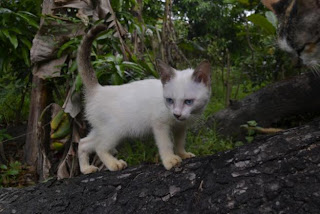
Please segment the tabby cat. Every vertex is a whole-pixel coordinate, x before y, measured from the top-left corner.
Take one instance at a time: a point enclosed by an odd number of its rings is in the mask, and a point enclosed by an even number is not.
[[[275,13],[279,20],[278,35],[278,44],[281,49],[292,54],[300,60],[305,65],[316,68],[320,63],[320,0],[262,0],[264,5]]]

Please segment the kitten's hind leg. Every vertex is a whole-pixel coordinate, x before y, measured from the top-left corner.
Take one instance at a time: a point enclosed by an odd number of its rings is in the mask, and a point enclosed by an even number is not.
[[[94,133],[92,130],[87,137],[81,139],[79,143],[78,150],[78,156],[79,160],[80,170],[83,174],[87,174],[96,172],[98,169],[98,167],[94,166],[89,164],[89,154],[93,152],[94,150],[95,141],[94,140]]]
[[[170,138],[170,127],[166,125],[162,124],[160,124],[153,127],[153,131],[155,139],[159,152],[163,164],[166,169],[169,170],[173,167],[179,165],[182,161],[180,157],[174,154],[173,149],[173,144]]]
[[[108,151],[104,149],[97,149],[97,151],[96,152],[100,159],[104,164],[110,171],[118,171],[123,169],[127,167],[127,163],[121,159],[119,160],[112,155],[111,152]]]
[[[115,133],[109,132],[108,133],[104,132],[102,136],[104,137],[100,139],[99,146],[96,147],[96,152],[100,159],[104,164],[106,166],[108,170],[112,171],[116,171],[121,170],[127,167],[127,163],[126,162],[122,160],[118,160],[117,158],[113,156],[117,151],[115,148],[119,140],[120,139],[116,136],[120,136]]]
[[[195,155],[194,154],[190,152],[186,152],[185,147],[186,131],[186,127],[178,127],[180,128],[176,128],[173,133],[174,137],[174,139],[176,146],[176,151],[177,155],[178,155],[183,159],[185,159],[195,157]]]

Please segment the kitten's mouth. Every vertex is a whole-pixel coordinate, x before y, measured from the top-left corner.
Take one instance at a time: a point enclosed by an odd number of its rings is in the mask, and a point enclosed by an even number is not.
[[[186,118],[176,118],[177,121],[182,122],[186,120]]]

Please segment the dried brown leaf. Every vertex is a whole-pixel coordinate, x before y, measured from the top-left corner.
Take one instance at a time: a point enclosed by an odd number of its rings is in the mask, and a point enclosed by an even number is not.
[[[75,90],[75,82],[72,87],[69,91],[66,99],[63,105],[63,108],[66,113],[69,113],[72,118],[75,118],[81,111],[81,94]]]
[[[69,178],[75,174],[76,174],[77,167],[74,165],[77,165],[77,161],[76,153],[74,150],[73,143],[71,143],[69,147],[68,151],[64,157],[63,158],[58,167],[57,176],[58,180],[59,179]]]
[[[36,69],[33,70],[33,75],[37,76],[40,78],[44,79],[50,77],[60,77],[61,65],[63,65],[67,57],[67,55],[65,55],[61,57],[62,58],[52,60],[47,62],[42,63],[35,65],[37,66]]]

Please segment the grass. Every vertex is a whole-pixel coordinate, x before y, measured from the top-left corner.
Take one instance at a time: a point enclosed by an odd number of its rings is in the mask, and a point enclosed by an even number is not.
[[[138,165],[141,163],[158,163],[159,161],[159,157],[157,148],[153,139],[149,138],[151,139],[139,140],[129,140],[120,145],[119,149],[118,158],[121,159],[125,160],[129,166]]]
[[[235,146],[234,142],[230,139],[225,139],[219,136],[216,131],[215,129],[210,129],[205,127],[202,130],[198,131],[197,135],[195,135],[190,132],[187,136],[187,141],[186,150],[193,153],[197,156],[204,156],[214,154],[223,151],[229,150],[234,148]]]
[[[186,142],[186,151],[194,153],[197,156],[205,156],[232,149],[238,146],[242,145],[242,142],[235,142],[230,139],[225,139],[219,136],[215,130],[204,127],[195,134],[191,131],[188,132]],[[156,145],[153,139],[149,139],[140,141],[142,140],[127,141],[122,144],[119,148],[118,158],[125,160],[129,166],[139,165],[141,163],[159,163],[160,159]]]

